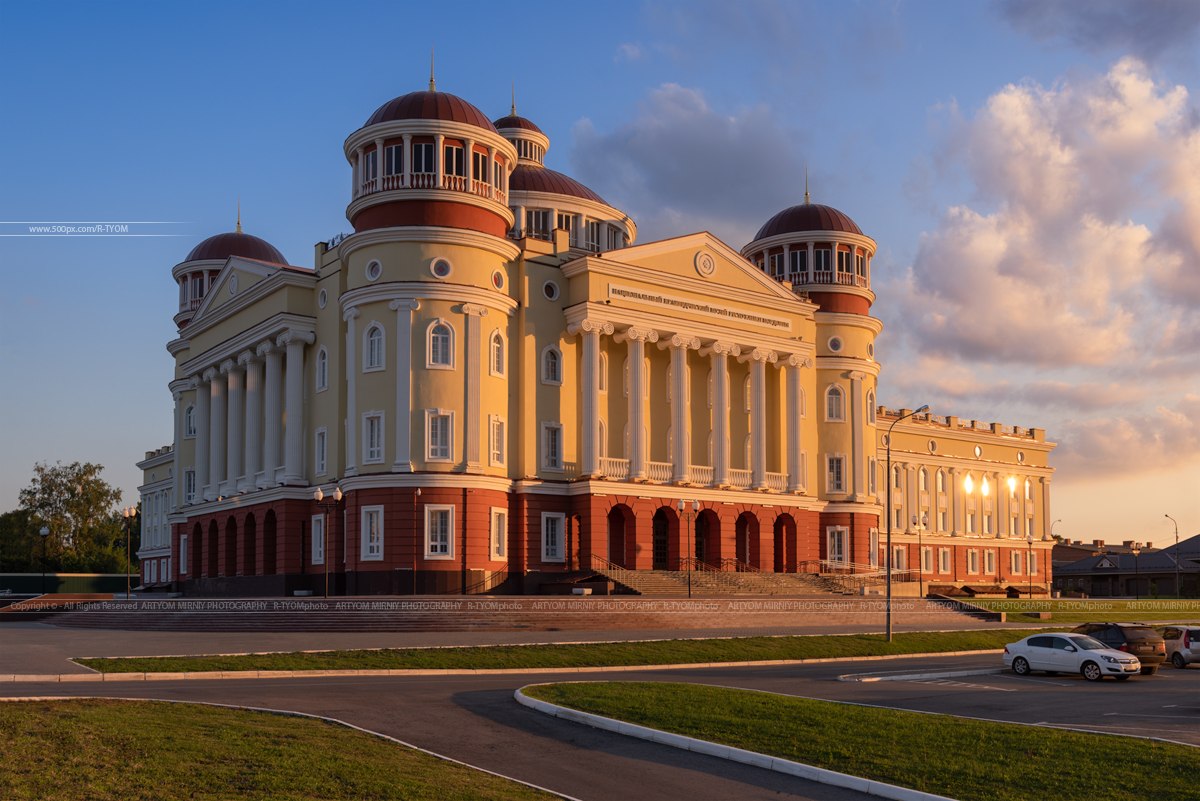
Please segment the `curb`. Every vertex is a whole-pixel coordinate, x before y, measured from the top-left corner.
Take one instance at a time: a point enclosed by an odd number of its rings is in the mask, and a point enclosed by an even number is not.
[[[842,674],[837,677],[837,681],[850,682],[914,681],[944,678],[953,678],[986,675],[998,675],[1005,671],[1000,668],[988,668],[947,671],[935,671],[919,673],[892,674],[888,675],[874,674]]]
[[[522,688],[515,691],[514,696],[517,702],[536,711],[558,718],[680,749],[750,765],[815,782],[844,788],[896,801],[956,801],[950,798],[923,792],[746,750],[637,725],[552,704],[525,695]]]
[[[875,661],[943,656],[948,657],[1001,653],[998,649],[985,650],[802,659],[638,665],[472,669],[381,669],[222,671],[101,673],[39,674],[0,674],[0,683],[44,683],[112,682],[184,680],[237,680],[321,677],[408,676],[498,675],[534,673],[557,674],[683,670],[714,668],[799,665],[844,662]]]

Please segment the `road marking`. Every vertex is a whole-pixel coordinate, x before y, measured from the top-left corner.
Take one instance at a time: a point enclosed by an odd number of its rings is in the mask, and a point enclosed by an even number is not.
[[[1140,714],[1132,714],[1126,713],[1113,712],[1109,713],[1105,713],[1104,716],[1119,716],[1139,718],[1153,718],[1175,720],[1179,720],[1182,718],[1178,715],[1162,715]]]
[[[990,685],[965,682],[948,680],[929,680],[925,681],[916,681],[913,683],[944,686],[958,688],[994,690],[1004,692],[1020,692],[1019,688],[1010,688],[998,687]]]

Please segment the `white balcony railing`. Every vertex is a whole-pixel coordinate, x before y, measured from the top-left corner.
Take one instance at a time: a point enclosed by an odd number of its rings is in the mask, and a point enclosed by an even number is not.
[[[696,465],[689,465],[688,472],[688,479],[691,484],[700,485],[709,485],[713,483],[714,471],[712,466]]]
[[[647,461],[647,477],[649,481],[657,483],[669,483],[672,478],[672,464],[668,462],[661,462]]]
[[[787,491],[788,478],[787,474],[781,473],[776,473],[768,472],[766,475],[766,482],[769,489],[774,491],[781,492]]]
[[[625,459],[621,459],[608,457],[600,457],[599,462],[600,472],[607,478],[624,480],[628,478],[629,474],[629,461]]]
[[[729,485],[733,487],[744,488],[751,486],[751,471],[747,469],[738,469],[732,468],[728,470],[729,476]]]

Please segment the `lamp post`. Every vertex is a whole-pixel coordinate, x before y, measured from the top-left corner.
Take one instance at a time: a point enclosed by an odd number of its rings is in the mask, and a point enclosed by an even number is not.
[[[42,596],[46,594],[46,572],[47,550],[47,540],[51,530],[46,526],[42,526],[38,532],[42,542],[42,569],[41,592]]]
[[[923,514],[919,521],[915,514],[911,516],[913,524],[918,534],[918,559],[919,567],[918,571],[919,585],[919,597],[924,597],[923,584],[923,577],[925,570],[923,544],[923,533],[928,523],[928,514]]]
[[[128,600],[131,596],[131,532],[133,521],[137,513],[136,508],[131,506],[122,511],[126,533],[127,568],[126,573],[126,599]]]
[[[411,594],[416,596],[416,573],[419,551],[418,522],[418,503],[422,493],[422,489],[418,486],[414,491],[414,495],[412,515],[413,517],[413,561],[411,587]]]
[[[1053,529],[1054,531],[1054,526],[1063,521],[1062,519],[1058,519],[1053,521],[1051,525],[1050,532],[1050,538],[1054,540],[1054,536]]]
[[[1027,545],[1027,554],[1026,569],[1028,577],[1029,593],[1029,597],[1032,601],[1033,596],[1032,591],[1032,583],[1033,579],[1032,568],[1032,546],[1034,538],[1032,533],[1028,533],[1026,537]]]
[[[1177,598],[1182,598],[1180,578],[1179,553],[1178,524],[1176,520],[1168,514],[1164,514],[1165,517],[1173,522],[1175,533],[1175,550],[1173,557],[1175,564],[1175,572],[1176,576],[1175,589],[1175,594]]]
[[[928,410],[929,405],[923,405],[917,409],[899,417],[889,425],[886,437],[886,446],[887,450],[886,463],[887,490],[885,515],[886,521],[886,555],[885,559],[886,573],[886,640],[891,643],[893,637],[892,612],[892,559],[893,561],[891,532],[892,526],[892,497],[893,479],[891,465],[891,454],[892,432],[895,426],[903,420]]]
[[[1140,600],[1140,580],[1139,557],[1141,548],[1136,542],[1130,550],[1135,558],[1135,600]]]
[[[334,490],[326,501],[322,488],[318,485],[313,493],[313,498],[319,508],[327,514],[331,511],[335,513],[343,498],[343,494],[335,478]],[[322,557],[324,568],[324,598],[329,598],[329,564],[330,560],[328,550],[329,535],[327,518],[322,525]]]
[[[692,598],[692,582],[691,578],[692,558],[692,527],[693,521],[699,509],[699,505],[698,500],[691,501],[690,506],[684,499],[679,499],[677,503],[677,508],[681,515],[684,516],[687,522],[688,542],[686,562],[687,568],[687,582],[688,598]]]

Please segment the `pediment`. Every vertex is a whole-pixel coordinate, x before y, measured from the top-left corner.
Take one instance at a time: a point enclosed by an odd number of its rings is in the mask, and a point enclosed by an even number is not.
[[[230,302],[239,295],[279,272],[281,268],[263,262],[234,256],[228,259],[201,304],[193,320],[198,321],[211,314]]]

